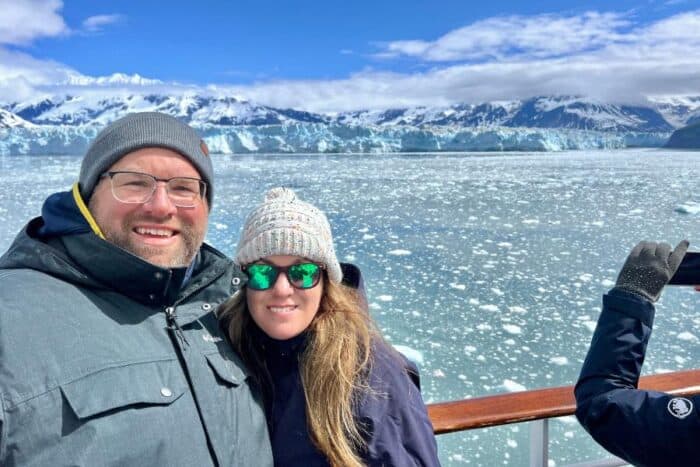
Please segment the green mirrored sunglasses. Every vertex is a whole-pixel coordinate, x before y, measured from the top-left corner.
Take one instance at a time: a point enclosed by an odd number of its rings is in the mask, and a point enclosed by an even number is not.
[[[294,288],[303,290],[315,287],[319,282],[321,274],[322,266],[314,263],[302,263],[296,264],[286,267],[282,267],[264,263],[256,263],[244,267],[244,271],[248,277],[247,287],[253,290],[268,290],[274,286],[280,273],[285,273],[288,281]]]

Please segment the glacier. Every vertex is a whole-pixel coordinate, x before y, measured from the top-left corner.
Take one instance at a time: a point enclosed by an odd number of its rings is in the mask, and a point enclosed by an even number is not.
[[[631,147],[661,147],[668,139],[671,132],[606,132],[602,131],[558,128],[466,127],[450,126],[420,127],[405,125],[388,126],[309,123],[289,123],[270,125],[241,125],[237,126],[205,125],[197,128],[213,153],[234,154],[267,153],[371,153],[493,151],[554,151],[596,149],[615,149]],[[17,127],[0,129],[0,155],[55,155],[83,153],[100,128],[92,125],[73,126],[37,125],[30,128]]]

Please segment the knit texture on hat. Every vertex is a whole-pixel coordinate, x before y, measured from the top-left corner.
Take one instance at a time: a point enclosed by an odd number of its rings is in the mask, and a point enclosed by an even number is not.
[[[180,154],[192,163],[208,186],[206,194],[210,209],[213,201],[213,169],[206,145],[193,128],[173,117],[156,111],[130,114],[111,123],[98,134],[91,144],[82,162],[79,178],[80,192],[86,203],[92,194],[100,176],[120,159],[129,153],[147,147],[160,147],[170,149]]]
[[[291,189],[283,188],[274,188],[266,193],[263,203],[253,210],[245,222],[237,248],[236,262],[241,265],[246,265],[271,255],[286,255],[303,257],[317,263],[325,265],[329,279],[333,282],[340,283],[342,279],[342,271],[334,249],[332,235],[329,223],[324,213],[309,203],[301,201]]]

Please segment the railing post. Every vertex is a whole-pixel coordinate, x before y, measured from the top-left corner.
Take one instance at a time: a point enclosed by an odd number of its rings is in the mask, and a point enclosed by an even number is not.
[[[544,418],[530,422],[530,467],[548,467],[548,419]]]

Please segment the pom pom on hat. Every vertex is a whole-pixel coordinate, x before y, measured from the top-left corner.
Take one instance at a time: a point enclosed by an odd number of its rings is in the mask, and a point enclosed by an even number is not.
[[[264,200],[248,217],[243,227],[236,254],[236,262],[241,265],[246,265],[271,255],[284,255],[304,257],[314,262],[325,265],[329,280],[339,284],[342,279],[342,271],[335,253],[330,225],[324,213],[314,206],[298,199],[294,191],[287,188],[278,187],[270,190],[265,194]]]

